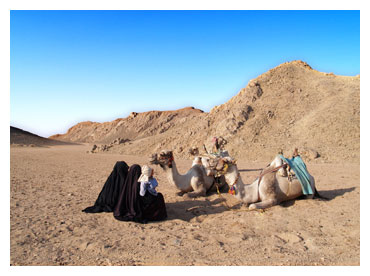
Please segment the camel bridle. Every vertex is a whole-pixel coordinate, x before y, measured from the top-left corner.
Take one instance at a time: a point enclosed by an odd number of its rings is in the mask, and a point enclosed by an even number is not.
[[[231,185],[229,190],[229,194],[235,195],[236,191],[235,186],[240,177],[240,174],[239,171],[235,180],[232,185]]]
[[[159,157],[159,161],[162,162],[160,161],[166,162],[168,167],[171,168],[172,168],[172,162],[174,161],[174,157],[173,157],[172,153],[168,153],[170,154],[161,154]]]
[[[222,167],[221,168],[217,168],[218,166],[218,161],[215,167],[213,168],[216,172],[215,177],[221,177],[221,176],[226,174],[230,166],[230,165],[234,165],[236,164],[236,160],[232,160],[234,161],[223,161]],[[238,172],[237,176],[232,185],[229,185],[229,194],[235,195],[236,191],[235,186],[238,181],[240,177],[240,173]]]
[[[169,168],[172,168],[172,162],[174,161],[174,157],[172,156],[168,159],[168,163],[167,164]]]

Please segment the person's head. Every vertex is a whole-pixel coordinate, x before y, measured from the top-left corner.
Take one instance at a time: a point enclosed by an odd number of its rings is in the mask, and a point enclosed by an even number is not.
[[[141,168],[140,165],[136,164],[134,164],[130,166],[129,169],[130,174],[136,177],[140,176],[141,172]]]
[[[138,181],[140,182],[143,181],[149,181],[149,178],[153,176],[154,170],[148,166],[147,165],[143,165],[142,167],[142,171]]]

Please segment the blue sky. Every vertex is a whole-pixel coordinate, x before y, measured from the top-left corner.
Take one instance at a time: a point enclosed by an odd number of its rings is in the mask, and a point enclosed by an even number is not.
[[[305,61],[315,69],[324,72],[332,72],[339,75],[360,75],[360,11],[56,11],[28,11],[12,10],[10,14],[10,124],[45,137],[59,133],[65,133],[68,128],[79,122],[88,120],[102,122],[125,117],[132,111],[141,112],[152,110],[172,110],[191,105],[207,112],[215,106],[224,103],[246,86],[249,81],[279,64],[297,59]]]

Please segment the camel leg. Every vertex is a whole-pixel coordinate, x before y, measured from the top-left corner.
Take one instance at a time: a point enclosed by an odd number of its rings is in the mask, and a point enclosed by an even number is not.
[[[255,203],[249,205],[249,210],[262,209],[268,208],[278,204],[278,201],[275,199],[269,199],[261,202]]]

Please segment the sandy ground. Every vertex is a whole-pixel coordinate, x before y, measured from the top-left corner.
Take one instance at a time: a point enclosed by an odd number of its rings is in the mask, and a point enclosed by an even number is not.
[[[110,154],[86,154],[91,146],[56,146],[47,148],[25,147],[10,147],[10,265],[286,265],[360,265],[360,165],[351,163],[337,164],[307,164],[309,171],[315,177],[318,189],[330,201],[310,200],[295,200],[268,209],[264,212],[248,211],[246,206],[241,206],[232,195],[224,194],[220,197],[216,194],[192,200],[176,195],[177,189],[170,185],[162,169],[155,167],[155,175],[159,183],[158,191],[164,194],[168,215],[167,221],[144,224],[116,221],[111,213],[85,214],[80,210],[93,204],[116,161],[125,161],[129,164],[146,164],[148,158],[144,157]],[[245,160],[238,160],[238,165],[244,182],[249,183],[257,177],[261,168],[272,160],[261,163],[252,163]],[[175,160],[180,172],[185,173],[191,164],[191,160]],[[226,205],[235,207],[228,209]]]

